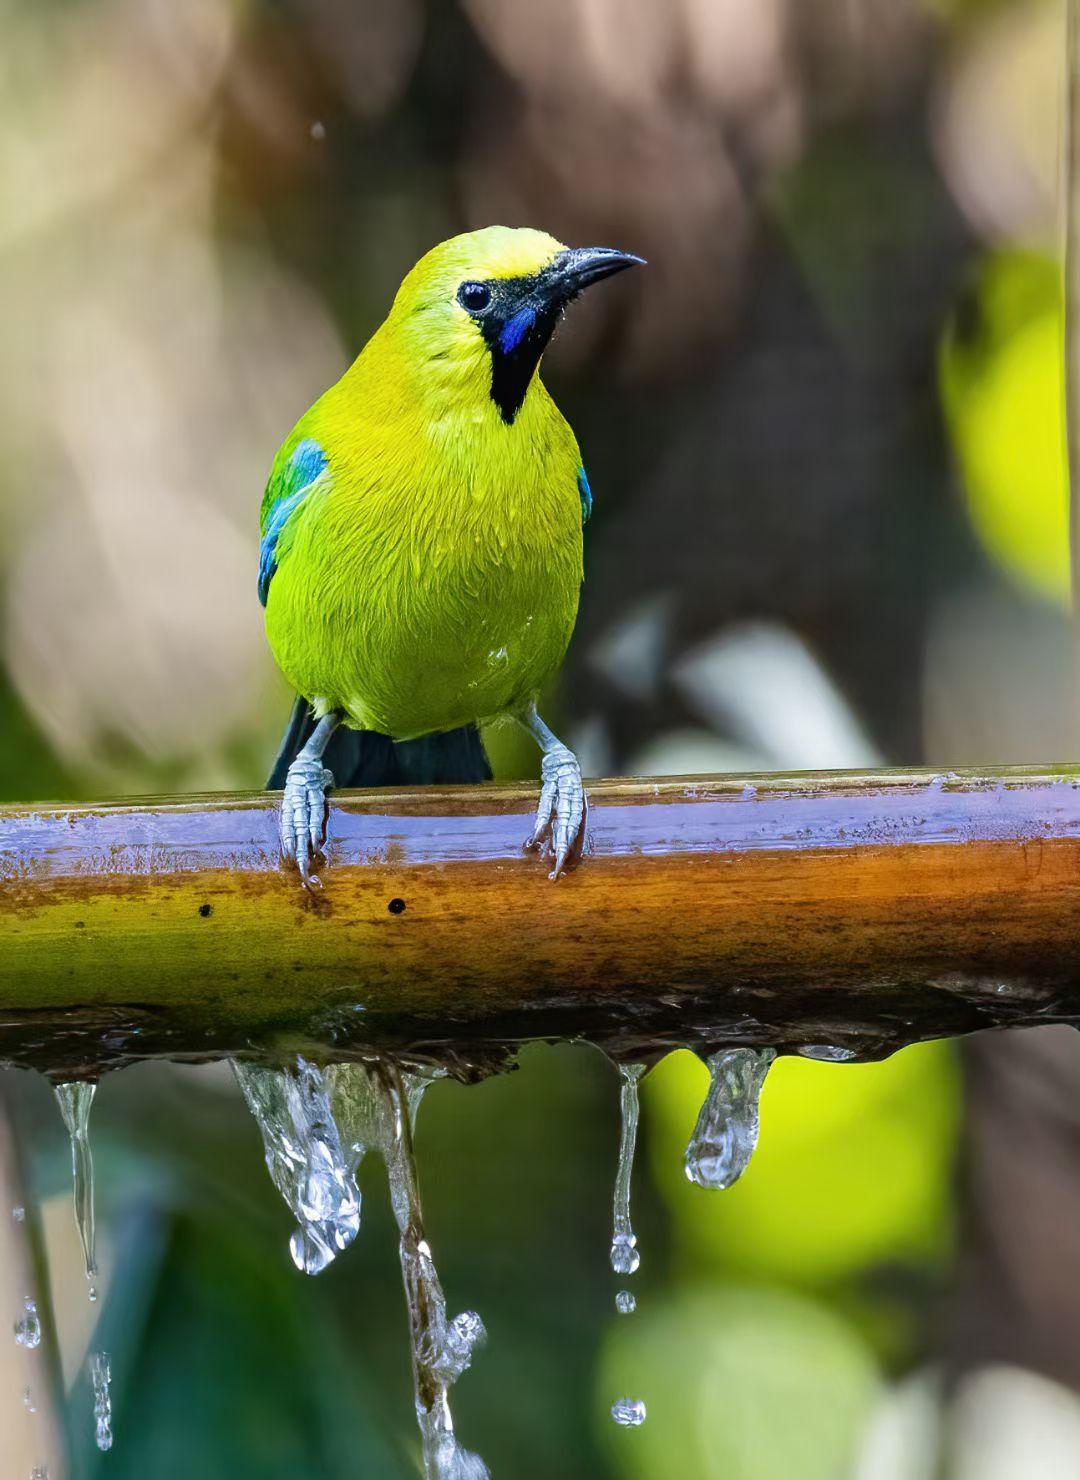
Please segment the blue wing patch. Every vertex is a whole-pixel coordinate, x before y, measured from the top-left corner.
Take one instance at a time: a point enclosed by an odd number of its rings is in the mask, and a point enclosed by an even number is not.
[[[299,442],[293,452],[289,466],[291,475],[289,479],[290,488],[304,488],[320,476],[327,466],[327,459],[320,444],[309,438]]]
[[[591,516],[593,500],[589,483],[585,470],[582,466],[578,471],[577,481],[582,513],[582,525],[586,524]]]
[[[298,443],[280,475],[280,486],[273,500],[260,544],[258,591],[260,603],[265,607],[271,582],[277,568],[276,551],[279,538],[293,512],[306,496],[311,486],[326,469],[327,459],[320,445],[312,439],[305,439]]]

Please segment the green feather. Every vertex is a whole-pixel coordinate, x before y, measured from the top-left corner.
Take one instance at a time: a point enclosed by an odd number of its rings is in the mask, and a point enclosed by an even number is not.
[[[581,457],[574,435],[535,373],[518,414],[508,426],[491,397],[490,347],[455,295],[462,281],[525,277],[542,271],[563,247],[540,232],[491,228],[444,243],[419,262],[402,285],[389,316],[345,375],[299,422],[275,462],[263,508],[264,537],[295,490],[288,484],[290,460],[306,441],[318,444],[329,466],[293,504],[273,537],[273,579],[267,583],[266,627],[276,661],[297,691],[321,713],[340,708],[349,725],[404,739],[474,723],[527,705],[558,669],[573,631],[582,576]]]

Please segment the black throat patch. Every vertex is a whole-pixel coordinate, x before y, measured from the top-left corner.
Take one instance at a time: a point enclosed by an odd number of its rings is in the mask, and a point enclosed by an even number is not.
[[[559,298],[554,302],[545,272],[534,277],[492,280],[486,284],[492,293],[491,306],[477,322],[490,352],[492,367],[491,396],[507,426],[512,424],[523,403],[541,357],[549,342],[563,304]]]

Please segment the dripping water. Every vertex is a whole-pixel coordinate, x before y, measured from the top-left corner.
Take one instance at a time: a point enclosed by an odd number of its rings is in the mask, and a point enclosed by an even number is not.
[[[425,1234],[411,1130],[430,1076],[402,1074],[395,1065],[381,1064],[369,1069],[366,1103],[371,1114],[367,1131],[386,1162],[392,1207],[399,1231],[399,1252],[409,1318],[416,1409],[421,1438],[426,1480],[487,1480],[489,1472],[482,1458],[460,1446],[455,1434],[449,1400],[450,1387],[470,1365],[476,1349],[487,1336],[480,1315],[468,1310],[448,1321],[445,1299]]]
[[[97,1293],[93,1282],[97,1275],[95,1249],[94,1169],[89,1137],[89,1117],[97,1087],[95,1082],[80,1081],[58,1084],[54,1090],[71,1143],[74,1213],[83,1252],[90,1299],[96,1301]]]
[[[627,1275],[635,1273],[641,1262],[630,1219],[631,1183],[639,1113],[639,1084],[646,1067],[640,1064],[619,1065],[622,1082],[620,1095],[621,1127],[619,1154],[615,1184],[613,1218],[613,1235],[610,1253],[611,1268],[618,1274]]]
[[[310,1275],[318,1274],[354,1239],[360,1224],[360,1195],[354,1178],[359,1156],[347,1158],[331,1106],[327,1082],[320,1069],[298,1056],[294,1067],[280,1069],[233,1061],[233,1070],[263,1138],[266,1163],[272,1179],[299,1224],[290,1240],[290,1253],[298,1269]]]
[[[612,1405],[611,1414],[616,1424],[622,1427],[636,1427],[644,1423],[646,1416],[646,1405],[641,1399],[635,1400],[627,1398],[620,1398]]]
[[[733,1185],[746,1169],[757,1143],[759,1128],[759,1099],[766,1075],[777,1055],[773,1049],[737,1048],[720,1051],[708,1058],[710,1085],[685,1155],[685,1171],[689,1180],[709,1189],[725,1189]]]
[[[445,1301],[424,1232],[412,1145],[412,1129],[426,1085],[446,1071],[437,1069],[405,1075],[390,1065],[338,1064],[321,1070],[298,1057],[295,1066],[281,1071],[234,1061],[233,1069],[262,1133],[270,1175],[300,1224],[290,1246],[295,1263],[308,1273],[317,1273],[351,1242],[360,1224],[360,1196],[355,1176],[366,1153],[378,1149],[387,1165],[392,1207],[399,1229],[400,1256],[409,1314],[417,1413],[421,1432],[426,1476],[431,1480],[488,1480],[487,1466],[456,1441],[448,1400],[449,1388],[466,1369],[486,1335],[480,1316],[467,1311],[448,1321]]]
[[[42,1334],[41,1323],[35,1300],[26,1296],[22,1315],[14,1322],[14,1335],[17,1345],[26,1349],[34,1350],[40,1345]]]
[[[613,1234],[610,1252],[610,1261],[614,1272],[623,1275],[633,1275],[640,1266],[640,1256],[630,1217],[630,1200],[640,1106],[639,1085],[645,1071],[644,1064],[623,1064],[618,1067],[621,1078],[620,1097],[620,1138],[613,1204]],[[645,1404],[639,1400],[619,1398],[612,1407],[611,1414],[616,1424],[627,1427],[640,1425],[645,1419]],[[636,1298],[630,1290],[622,1289],[614,1296],[617,1313],[628,1315],[636,1311]]]
[[[109,1353],[102,1351],[92,1353],[89,1362],[90,1375],[93,1389],[93,1406],[95,1425],[95,1437],[97,1446],[100,1451],[109,1451],[113,1442],[111,1423],[112,1415],[110,1390],[111,1376],[111,1367]]]

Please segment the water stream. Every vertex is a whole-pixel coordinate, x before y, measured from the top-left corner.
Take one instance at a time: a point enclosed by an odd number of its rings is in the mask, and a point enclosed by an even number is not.
[[[641,1064],[619,1065],[622,1082],[620,1094],[621,1130],[614,1194],[613,1235],[610,1254],[611,1266],[617,1274],[632,1275],[640,1266],[640,1256],[630,1217],[631,1184],[639,1114],[639,1084],[646,1067]]]
[[[416,1408],[427,1480],[487,1480],[489,1472],[481,1457],[463,1448],[456,1438],[449,1401],[450,1388],[471,1363],[474,1351],[487,1337],[482,1320],[477,1313],[468,1310],[448,1321],[445,1299],[425,1233],[413,1147],[413,1125],[428,1078],[404,1074],[393,1064],[376,1064],[369,1073],[377,1141],[387,1166],[391,1203],[399,1231],[399,1252],[409,1319]]]
[[[408,1311],[417,1416],[427,1480],[485,1480],[489,1472],[481,1459],[457,1443],[449,1402],[450,1387],[468,1367],[486,1335],[480,1315],[468,1310],[450,1319],[425,1232],[413,1148],[413,1128],[425,1090],[443,1071],[405,1073],[389,1062],[336,1064],[320,1069],[299,1057],[293,1067],[277,1069],[237,1062],[232,1067],[262,1134],[268,1171],[299,1224],[290,1245],[295,1264],[307,1274],[317,1274],[354,1239],[360,1224],[360,1194],[355,1177],[366,1153],[377,1149],[386,1164],[392,1208],[399,1232],[399,1253]]]
[[[64,1123],[70,1137],[73,1181],[73,1196],[75,1220],[83,1250],[89,1297],[93,1302],[98,1298],[94,1281],[98,1275],[95,1251],[95,1202],[93,1161],[89,1137],[89,1118],[97,1087],[93,1081],[64,1082],[55,1087],[55,1093]]]
[[[269,1174],[297,1222],[289,1244],[295,1265],[307,1275],[318,1274],[354,1240],[360,1225],[361,1199],[356,1177],[364,1156],[377,1150],[386,1164],[408,1314],[416,1410],[426,1480],[488,1480],[485,1461],[458,1443],[449,1394],[487,1336],[480,1316],[471,1310],[451,1318],[426,1235],[413,1144],[415,1122],[427,1087],[444,1071],[406,1072],[389,1059],[318,1067],[299,1056],[284,1069],[234,1061],[234,1073],[261,1133]],[[684,1158],[687,1177],[705,1188],[729,1188],[746,1169],[758,1139],[760,1093],[776,1054],[772,1049],[734,1048],[709,1056],[710,1085]],[[620,1137],[614,1189],[610,1263],[616,1274],[626,1277],[639,1270],[640,1255],[631,1221],[631,1189],[639,1115],[639,1089],[646,1065],[620,1064]],[[96,1273],[93,1163],[89,1138],[89,1119],[96,1086],[88,1081],[57,1085],[56,1094],[71,1141],[75,1215],[93,1300]],[[98,1349],[89,1358],[96,1441],[102,1451],[113,1445],[109,1354]],[[30,1297],[14,1327],[16,1342],[31,1349],[41,1342],[41,1321]],[[621,1396],[611,1407],[612,1420],[621,1427],[635,1428],[646,1420],[644,1401]],[[614,1304],[619,1315],[632,1315],[638,1303],[631,1289],[619,1288]],[[834,1056],[815,1044],[808,1052],[821,1058]]]
[[[360,1196],[355,1179],[355,1165],[346,1158],[335,1118],[329,1103],[329,1090],[322,1071],[299,1056],[293,1066],[281,1069],[233,1060],[233,1070],[262,1135],[266,1163],[272,1179],[299,1225],[290,1238],[290,1252],[297,1268],[311,1276],[320,1273],[354,1238],[360,1226]]]
[[[620,1064],[618,1069],[621,1077],[620,1096],[620,1136],[613,1205],[613,1234],[610,1252],[611,1266],[618,1275],[633,1275],[640,1267],[640,1255],[631,1223],[630,1208],[633,1169],[640,1109],[639,1085],[646,1071],[645,1064]],[[615,1423],[623,1427],[636,1427],[645,1421],[645,1404],[640,1400],[619,1397],[610,1410]],[[637,1300],[631,1291],[623,1289],[616,1294],[615,1304],[618,1314],[629,1315],[636,1310]]]
[[[95,1425],[95,1438],[98,1449],[104,1452],[111,1448],[113,1441],[111,1423],[112,1413],[110,1387],[111,1381],[111,1367],[109,1353],[99,1350],[90,1356],[89,1369],[93,1392],[93,1406]]]

